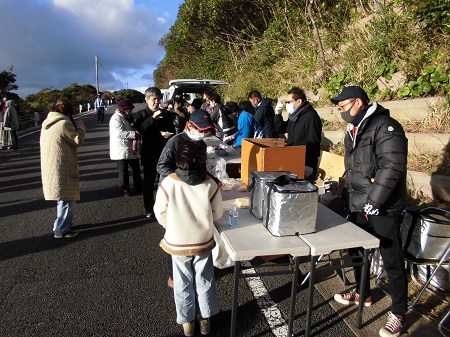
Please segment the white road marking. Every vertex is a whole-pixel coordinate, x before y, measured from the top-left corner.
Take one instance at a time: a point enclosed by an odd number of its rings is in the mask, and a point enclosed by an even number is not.
[[[288,325],[286,320],[284,319],[280,310],[276,304],[271,298],[265,286],[260,277],[249,277],[245,279],[249,287],[252,292],[255,299],[256,299],[262,313],[265,317],[268,324],[273,333],[275,337],[282,336],[286,336],[288,331]],[[242,269],[242,274],[252,274],[256,273],[255,268],[250,268],[246,269]]]

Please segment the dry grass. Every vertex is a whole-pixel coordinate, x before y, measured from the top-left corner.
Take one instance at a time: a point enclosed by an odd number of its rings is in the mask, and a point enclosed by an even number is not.
[[[347,123],[343,121],[341,122],[329,121],[325,121],[327,122],[323,123],[323,131],[333,131],[346,130]]]
[[[410,133],[450,133],[450,108],[448,102],[441,100],[437,103],[429,106],[427,115],[423,118],[419,120],[412,120],[402,122],[405,132]]]
[[[408,170],[412,171],[423,172],[430,174],[435,173],[443,175],[450,175],[449,146],[448,146],[442,151],[434,151],[426,153],[424,152],[416,155],[412,155],[408,156],[408,162],[407,166]]]

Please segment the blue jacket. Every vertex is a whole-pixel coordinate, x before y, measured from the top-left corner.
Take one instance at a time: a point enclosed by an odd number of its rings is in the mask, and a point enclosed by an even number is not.
[[[239,115],[237,124],[238,130],[234,135],[235,140],[233,146],[236,147],[240,147],[242,144],[242,139],[247,138],[253,138],[254,136],[255,126],[255,122],[257,123],[256,119],[248,112],[244,110]]]

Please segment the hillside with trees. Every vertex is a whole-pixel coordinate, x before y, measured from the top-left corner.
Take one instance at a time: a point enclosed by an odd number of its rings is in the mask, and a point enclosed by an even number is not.
[[[382,100],[433,95],[449,96],[450,26],[450,0],[224,0],[187,0],[180,6],[177,19],[170,31],[160,42],[167,53],[154,73],[156,85],[166,88],[169,80],[177,78],[212,78],[228,81],[231,85],[222,92],[226,99],[239,101],[247,98],[247,93],[256,88],[269,97],[276,98],[295,84],[314,94],[321,92],[319,104],[327,102],[329,97],[337,93],[344,85],[355,84],[364,87],[372,99]],[[376,82],[381,78],[389,81],[397,72],[403,75],[403,85],[397,88],[379,87]]]
[[[46,112],[50,111],[53,104],[57,99],[62,98],[70,100],[74,106],[75,112],[79,111],[80,104],[85,111],[87,108],[87,103],[91,103],[91,107],[93,107],[93,103],[97,95],[97,91],[95,87],[89,84],[85,84],[81,85],[74,83],[61,90],[50,88],[45,88],[34,94],[29,95],[24,99],[12,91],[19,88],[15,84],[16,76],[13,72],[13,66],[8,69],[0,72],[0,97],[5,97],[15,100],[21,116],[35,113],[33,112]],[[136,103],[144,102],[144,94],[136,90],[130,89],[124,89],[116,91],[106,91],[102,92],[104,98],[111,101],[116,101],[120,99],[128,99]]]

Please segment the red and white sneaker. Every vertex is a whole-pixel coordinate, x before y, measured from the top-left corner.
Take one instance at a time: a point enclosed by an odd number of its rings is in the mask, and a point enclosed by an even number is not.
[[[400,315],[396,315],[389,311],[389,315],[388,320],[384,327],[380,329],[379,334],[380,337],[388,337],[399,336],[402,332],[403,329],[405,325],[405,320]]]
[[[334,299],[338,302],[345,305],[355,304],[358,305],[359,303],[359,294],[355,291],[357,290],[353,290],[353,291],[341,293],[342,294],[336,294],[334,295]],[[368,307],[372,305],[372,300],[370,295],[365,301],[363,306]]]

